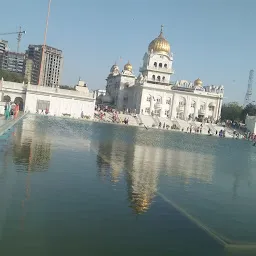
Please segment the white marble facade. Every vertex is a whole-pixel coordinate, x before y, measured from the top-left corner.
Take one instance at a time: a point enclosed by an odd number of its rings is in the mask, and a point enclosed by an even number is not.
[[[79,81],[79,84],[74,88],[77,90],[68,90],[56,88],[33,85],[21,83],[15,83],[2,80],[0,82],[0,101],[4,102],[4,97],[8,95],[13,103],[18,97],[22,102],[22,108],[24,108],[20,110],[28,111],[31,113],[41,113],[42,109],[45,113],[46,108],[49,112],[49,115],[56,116],[62,116],[66,115],[72,117],[77,118],[81,117],[81,112],[83,111],[84,116],[89,116],[90,118],[94,118],[95,98],[93,92],[89,92],[88,87]],[[0,113],[3,113],[5,104],[0,105]]]
[[[128,62],[124,67],[122,72],[116,64],[112,66],[107,81],[106,91],[116,108],[121,111],[126,110],[144,115],[155,115],[174,119],[176,118],[185,120],[197,118],[209,118],[212,120],[218,120],[220,117],[224,90],[224,86],[203,86],[203,82],[198,78],[193,82],[183,80],[172,83],[171,76],[174,72],[172,66],[173,60],[173,56],[170,50],[170,45],[167,40],[163,37],[163,33],[161,28],[160,35],[149,44],[148,50],[145,54],[143,60],[143,64],[140,69],[140,73],[138,77],[133,74],[132,65]]]

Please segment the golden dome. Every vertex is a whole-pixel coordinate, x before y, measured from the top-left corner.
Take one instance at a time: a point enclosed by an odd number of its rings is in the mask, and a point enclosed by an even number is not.
[[[132,66],[129,62],[129,60],[127,64],[125,64],[124,69],[124,70],[132,72]]]
[[[195,86],[202,86],[203,84],[203,83],[199,78],[195,80],[194,83]]]
[[[151,52],[153,49],[153,52],[157,52],[167,54],[171,53],[170,52],[170,45],[168,41],[163,37],[163,26],[161,26],[161,30],[159,36],[152,41],[149,45],[148,47],[148,51]]]

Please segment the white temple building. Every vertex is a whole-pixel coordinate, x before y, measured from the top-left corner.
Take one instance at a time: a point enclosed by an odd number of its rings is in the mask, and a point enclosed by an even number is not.
[[[94,119],[95,97],[92,92],[90,92],[87,86],[83,81],[79,80],[78,85],[76,85],[74,90],[68,90],[64,89],[49,87],[28,84],[5,81],[2,78],[0,81],[0,114],[4,114],[4,107],[8,101],[9,103],[17,102],[20,106],[20,110],[32,113],[45,113],[46,110],[49,111],[48,115],[61,117],[63,116],[67,116],[75,118],[80,118],[82,113],[89,118]],[[6,97],[10,98],[6,101]]]
[[[111,67],[110,73],[107,78],[105,102],[114,104],[117,109],[121,111],[127,111],[143,115],[152,115],[174,119],[176,118],[184,120],[199,118],[202,119],[218,120],[220,117],[224,91],[222,84],[217,86],[213,85],[204,86],[202,81],[198,78],[193,83],[185,80],[171,82],[171,77],[174,72],[172,67],[173,61],[173,55],[171,51],[169,42],[164,38],[162,28],[161,29],[159,36],[152,41],[148,47],[148,51],[144,54],[143,61],[139,76],[135,76],[132,69],[132,65],[128,62],[121,72],[116,64]]]

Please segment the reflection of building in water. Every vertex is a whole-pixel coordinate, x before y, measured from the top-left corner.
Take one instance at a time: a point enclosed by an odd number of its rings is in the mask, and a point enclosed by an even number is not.
[[[115,139],[115,134],[109,135],[108,139],[105,143],[103,138],[98,147],[98,164],[101,177],[111,177],[112,181],[114,182],[118,181],[118,178],[122,169],[124,169],[126,173],[129,199],[132,207],[136,213],[142,213],[148,210],[157,191],[158,179],[161,171],[168,176],[179,177],[179,179],[185,183],[189,183],[194,181],[202,183],[212,183],[214,161],[214,157],[211,155],[202,154],[176,149],[164,148],[145,145],[145,142],[141,141],[141,131],[134,130],[134,143],[130,143],[128,144],[120,140]]]
[[[111,182],[116,183],[119,181],[121,172],[123,170],[125,161],[126,158],[128,145],[123,142],[113,140],[112,142],[103,142],[99,143],[97,156],[97,162],[99,170],[99,176],[103,179],[110,178]]]
[[[142,213],[148,210],[157,191],[157,187],[160,170],[158,166],[159,161],[161,158],[160,152],[154,147],[134,145],[133,155],[129,158],[132,163],[132,168],[126,168],[127,173],[128,193],[129,198],[131,202],[131,206],[134,211],[138,214]]]
[[[14,138],[15,146],[14,144],[13,151],[14,163],[20,165],[27,165],[30,171],[48,171],[48,165],[50,160],[51,148],[49,141],[47,141],[45,133],[47,132],[42,130],[38,131],[37,120],[32,117],[22,123],[22,128],[20,132],[16,132]]]
[[[166,149],[164,153],[165,157],[164,165],[165,164],[164,170],[165,169],[168,176],[178,176],[182,177],[183,181],[186,183],[190,183],[191,180],[195,180],[202,183],[212,183],[213,170],[214,166],[214,155],[195,153],[193,152],[176,150]]]

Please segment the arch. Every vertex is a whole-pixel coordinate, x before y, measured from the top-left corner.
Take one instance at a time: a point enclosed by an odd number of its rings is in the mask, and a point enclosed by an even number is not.
[[[159,67],[162,68],[162,63],[159,63]]]
[[[159,95],[157,95],[156,98],[156,102],[160,104],[162,103],[162,97]]]
[[[19,110],[22,111],[23,111],[24,107],[24,105],[23,98],[19,97],[16,97],[14,101],[15,104],[19,105]]]
[[[157,76],[157,79],[159,82],[161,78],[159,77],[161,76]]]
[[[154,62],[154,67],[157,67],[157,62]]]
[[[167,64],[164,64],[164,68],[167,68]]]
[[[209,105],[208,103],[208,109],[210,112],[214,112],[215,108],[215,105],[212,101]]]
[[[201,102],[200,104],[200,108],[201,110],[205,110],[206,104],[205,102]]]
[[[3,100],[3,101],[8,103],[11,102],[11,97],[8,95],[4,95]]]
[[[166,100],[166,104],[169,105],[171,105],[171,98],[169,96]]]
[[[152,75],[152,80],[155,80],[155,75]]]
[[[151,100],[151,95],[149,93],[146,97],[146,101],[150,102]]]
[[[163,76],[162,79],[163,83],[165,80],[165,76]]]
[[[195,100],[192,100],[191,103],[191,108],[195,108],[196,103]]]
[[[179,99],[179,106],[185,106],[186,102],[186,99],[185,98],[181,96]]]

